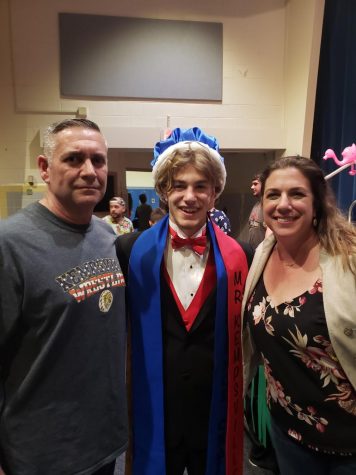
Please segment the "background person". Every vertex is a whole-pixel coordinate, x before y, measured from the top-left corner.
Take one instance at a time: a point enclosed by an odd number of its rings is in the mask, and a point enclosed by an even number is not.
[[[167,214],[165,210],[159,207],[154,209],[153,209],[151,213],[149,222],[150,226],[154,225],[155,224],[160,220]]]
[[[140,204],[136,209],[135,217],[134,219],[135,227],[136,227],[138,231],[143,231],[150,228],[149,221],[150,215],[152,211],[152,207],[151,206],[147,204],[147,197],[145,193],[143,193],[139,195],[139,198]]]
[[[266,232],[266,227],[264,224],[263,214],[261,200],[261,187],[260,174],[255,174],[252,180],[251,186],[251,190],[253,195],[257,200],[251,211],[248,222],[249,222],[249,242],[254,249],[264,240]]]
[[[242,474],[243,409],[241,387],[242,370],[238,343],[239,309],[247,266],[246,252],[236,241],[227,236],[207,219],[207,214],[225,186],[226,172],[215,138],[205,134],[198,128],[185,130],[175,129],[167,140],[156,144],[153,174],[156,190],[162,201],[168,204],[169,215],[138,237],[134,235],[123,236],[117,239],[118,255],[127,261],[130,253],[129,278],[129,294],[132,337],[133,415],[133,471],[134,475],[151,474],[183,475],[186,467],[189,475],[204,475],[209,472]]]
[[[93,209],[104,195],[107,177],[107,146],[98,126],[89,120],[69,119],[49,127],[44,138],[44,154],[37,158],[42,179],[48,185],[45,197],[1,223],[0,228],[0,433],[0,462],[5,475],[64,475],[113,474],[116,457],[125,450],[127,443],[127,422],[124,372],[125,368],[125,300],[124,281],[114,247],[115,235],[103,221],[93,216]]]
[[[356,290],[356,230],[337,210],[332,194],[319,167],[311,160],[300,157],[285,157],[273,163],[261,176],[264,220],[273,233],[257,249],[247,282],[243,306],[245,311],[244,353],[247,375],[251,370],[258,354],[262,357],[267,381],[267,397],[272,419],[272,437],[282,475],[317,474],[356,474],[356,381],[355,358],[356,314],[355,300]]]
[[[102,218],[103,220],[113,228],[115,234],[120,235],[132,232],[134,231],[133,225],[130,219],[125,216],[126,208],[126,204],[122,197],[114,197],[109,201],[110,210],[110,214]]]

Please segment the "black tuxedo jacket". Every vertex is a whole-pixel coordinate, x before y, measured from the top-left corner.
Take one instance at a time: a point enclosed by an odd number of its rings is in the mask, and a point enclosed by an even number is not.
[[[161,272],[161,298],[162,320],[164,384],[165,424],[165,439],[167,447],[172,448],[182,443],[188,448],[203,449],[207,448],[210,405],[211,400],[214,350],[214,331],[216,296],[216,289],[213,290],[204,303],[197,316],[189,332],[187,331],[171,291]],[[117,239],[116,243],[118,258],[126,279],[130,253],[133,245],[138,236],[138,232],[121,236]],[[250,248],[243,246],[247,256],[251,258]]]

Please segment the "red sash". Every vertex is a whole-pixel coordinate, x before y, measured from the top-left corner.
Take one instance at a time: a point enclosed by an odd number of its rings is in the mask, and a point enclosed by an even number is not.
[[[215,232],[220,251],[222,255],[228,278],[228,339],[229,343],[228,366],[228,397],[227,420],[226,447],[226,475],[243,475],[243,432],[244,428],[243,417],[243,371],[241,337],[241,308],[243,292],[248,270],[247,261],[245,254],[240,245],[235,241],[227,236],[214,224]]]

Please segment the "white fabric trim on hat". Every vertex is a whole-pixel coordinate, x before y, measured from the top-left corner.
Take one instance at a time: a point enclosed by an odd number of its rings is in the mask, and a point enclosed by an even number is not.
[[[222,158],[218,152],[210,147],[206,144],[201,142],[195,141],[185,141],[176,143],[167,148],[158,158],[156,162],[153,167],[152,171],[154,182],[156,182],[157,174],[159,169],[168,157],[173,153],[181,149],[185,149],[188,144],[189,144],[193,151],[198,151],[202,147],[208,150],[211,156],[219,165],[221,169],[223,177],[222,192],[225,186],[226,180],[226,169]]]
[[[126,206],[125,200],[123,198],[119,197],[114,197],[109,200],[109,203],[113,202],[114,204],[114,202],[120,204],[122,206]]]

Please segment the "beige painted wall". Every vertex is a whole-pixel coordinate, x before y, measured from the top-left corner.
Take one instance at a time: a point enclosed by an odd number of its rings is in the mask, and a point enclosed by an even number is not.
[[[28,175],[34,175],[37,183],[41,181],[36,168],[36,157],[41,151],[40,131],[50,122],[74,116],[78,106],[88,107],[88,116],[102,127],[110,147],[110,170],[118,173],[118,194],[125,194],[125,168],[149,169],[150,151],[170,117],[170,127],[199,126],[218,137],[222,149],[234,152],[233,159],[228,161],[228,172],[236,188],[225,193],[239,193],[242,186],[247,194],[249,186],[239,181],[241,168],[249,175],[253,172],[249,164],[245,162],[245,152],[260,152],[259,159],[263,162],[263,153],[269,151],[303,153],[310,147],[311,118],[313,113],[316,77],[323,5],[323,0],[229,0],[222,2],[206,0],[172,2],[139,0],[103,0],[99,3],[93,0],[0,0],[0,184],[24,184]],[[66,99],[59,96],[59,52],[57,15],[59,11],[110,15],[193,20],[222,21],[224,30],[223,53],[223,103],[168,102],[164,101],[85,100]]]

